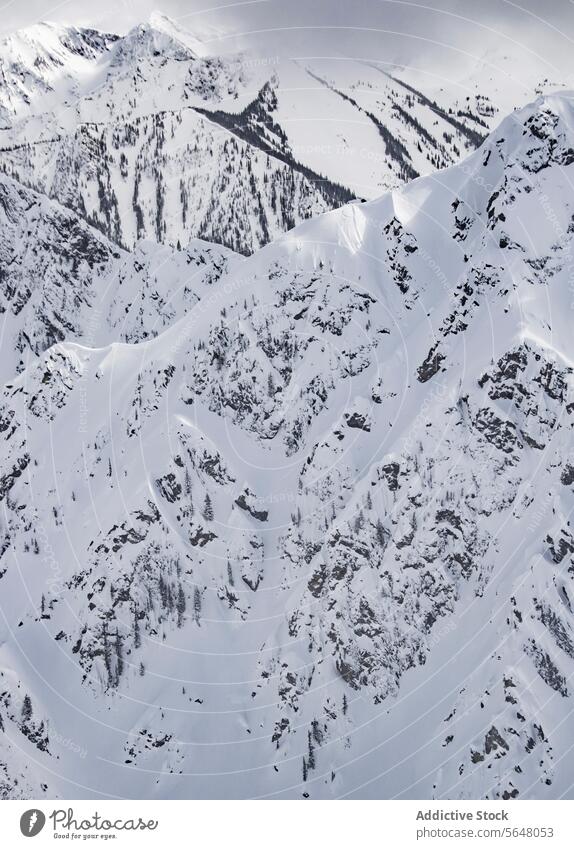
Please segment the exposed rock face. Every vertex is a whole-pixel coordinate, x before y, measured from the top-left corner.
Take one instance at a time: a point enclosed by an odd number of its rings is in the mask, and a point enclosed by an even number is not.
[[[9,310],[21,296],[28,337],[29,358],[15,365],[1,397],[0,581],[8,625],[2,635],[3,794],[56,796],[84,775],[83,795],[106,793],[118,770],[129,768],[137,796],[366,796],[517,798],[571,795],[571,780],[563,756],[573,743],[569,722],[574,656],[574,537],[570,526],[574,400],[569,306],[574,210],[566,175],[573,168],[574,114],[570,98],[555,95],[510,116],[465,163],[367,204],[354,204],[301,226],[246,261],[198,242],[165,256],[173,282],[191,266],[202,280],[170,308],[171,293],[148,245],[126,255],[77,217],[7,180],[5,191],[16,193],[8,236],[28,224],[29,202],[42,208],[38,255],[51,277],[33,290],[54,310],[54,292],[68,284],[70,330],[60,323],[55,340],[42,335],[31,314],[23,275],[3,292]],[[85,340],[101,280],[114,287],[105,312],[105,337]],[[20,659],[15,646],[24,647],[32,668],[48,669],[58,687],[45,686]],[[256,133],[261,112],[243,113],[244,126]],[[64,729],[86,756],[61,742]],[[50,236],[58,225],[70,240]],[[267,91],[260,109],[274,105]]]

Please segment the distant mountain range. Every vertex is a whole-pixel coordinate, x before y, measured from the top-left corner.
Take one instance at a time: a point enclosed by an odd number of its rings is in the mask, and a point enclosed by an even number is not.
[[[130,250],[141,237],[177,246],[199,237],[247,255],[300,222],[356,198],[370,199],[409,180],[457,162],[480,144],[502,115],[556,83],[542,79],[543,69],[535,64],[516,79],[507,59],[486,58],[469,77],[454,84],[390,65],[339,59],[300,61],[266,57],[204,55],[203,45],[165,17],[157,14],[124,36],[42,23],[8,37],[0,45],[0,170],[75,211],[117,244]]]

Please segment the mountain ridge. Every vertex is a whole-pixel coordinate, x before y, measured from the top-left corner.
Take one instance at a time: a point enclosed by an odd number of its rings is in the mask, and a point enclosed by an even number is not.
[[[83,29],[38,25],[31,33],[16,34],[0,51],[3,79],[0,89],[0,170],[72,209],[122,247],[129,249],[142,237],[175,245],[200,237],[247,255],[303,220],[357,198],[372,198],[419,174],[426,174],[455,162],[480,143],[501,110],[506,111],[535,90],[536,67],[529,68],[524,83],[505,77],[505,87],[483,76],[425,92],[428,81],[412,69],[388,74],[382,66],[352,60],[261,61],[243,54],[211,56],[178,26],[159,15],[118,37]],[[47,31],[46,45],[34,33]]]
[[[4,796],[124,795],[126,769],[133,798],[353,797],[394,798],[554,798],[572,795],[567,756],[574,744],[568,722],[574,666],[572,492],[574,388],[569,322],[574,207],[569,186],[574,158],[574,105],[569,93],[544,97],[506,118],[467,160],[367,203],[352,203],[299,226],[246,259],[229,257],[220,275],[153,338],[94,347],[68,339],[51,346],[4,386],[0,415],[2,512],[0,578],[11,609],[5,609],[0,644],[0,714],[5,737]]]

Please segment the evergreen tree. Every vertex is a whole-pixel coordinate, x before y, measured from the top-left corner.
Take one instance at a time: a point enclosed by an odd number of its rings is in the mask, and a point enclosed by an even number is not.
[[[141,645],[141,636],[138,616],[137,611],[134,615],[134,646],[137,650]]]
[[[178,619],[177,620],[178,627],[182,627],[186,608],[186,600],[185,593],[181,584],[181,582],[178,587],[178,590],[176,606]]]
[[[199,588],[195,586],[194,591],[194,618],[197,624],[200,625],[201,603],[201,594]]]
[[[117,685],[124,670],[123,649],[123,640],[117,628],[116,630],[115,640],[116,658],[115,683]]]
[[[311,732],[308,732],[308,761],[307,761],[309,769],[315,769],[315,756],[313,743],[312,739]]]
[[[104,663],[108,679],[108,684],[112,683],[113,677],[112,672],[111,649],[110,644],[108,639],[107,624],[105,621],[102,626],[103,638],[103,643]]]
[[[387,533],[380,519],[378,519],[376,523],[376,535],[377,541],[381,547],[385,548],[387,541]]]
[[[203,518],[207,521],[213,521],[214,517],[214,513],[212,503],[209,494],[206,494],[204,503],[203,514],[202,512]]]
[[[168,608],[168,587],[166,582],[162,574],[160,574],[159,581],[159,590],[161,603],[163,608],[166,609]]]
[[[22,721],[25,723],[30,721],[33,712],[31,698],[27,693],[23,700],[21,712]]]

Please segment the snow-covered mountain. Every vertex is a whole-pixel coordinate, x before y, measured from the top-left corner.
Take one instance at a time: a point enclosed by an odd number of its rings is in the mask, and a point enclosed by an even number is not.
[[[503,114],[533,98],[535,92],[560,81],[547,81],[545,66],[533,59],[527,74],[490,55],[455,83],[392,65],[383,57],[380,64],[344,59],[283,60],[278,57],[210,56],[200,42],[164,16],[157,14],[122,37],[45,23],[8,37],[0,46],[0,169],[78,213],[120,246],[130,249],[140,237],[175,245],[197,238],[217,242],[246,255],[302,221],[356,198],[373,198],[415,177],[452,164],[477,147]]]
[[[489,798],[571,797],[574,547],[570,518],[574,498],[572,304],[574,101],[569,93],[544,97],[508,117],[465,161],[367,203],[354,202],[293,229],[246,260],[198,242],[183,251],[141,245],[133,255],[119,250],[75,215],[7,178],[2,184],[8,243],[1,274],[22,297],[28,339],[1,399],[0,709],[2,792],[6,797],[320,797]],[[66,288],[70,331],[59,319],[58,289]],[[35,303],[43,297],[56,332],[42,327]],[[29,257],[18,247],[29,228],[36,256]],[[157,306],[156,288],[161,299],[179,298],[173,314]],[[201,283],[182,296],[190,267]],[[92,309],[104,317],[102,335],[93,332]],[[247,114],[242,143],[255,131]],[[6,311],[14,311],[17,298],[4,294]]]
[[[53,344],[68,338],[83,339],[93,346],[115,341],[138,342],[156,335],[197,303],[226,270],[241,259],[225,248],[195,240],[180,250],[141,240],[132,253],[122,250],[88,225],[81,217],[10,179],[0,177],[0,313],[2,317],[2,383],[20,373],[30,355],[40,355]]]

